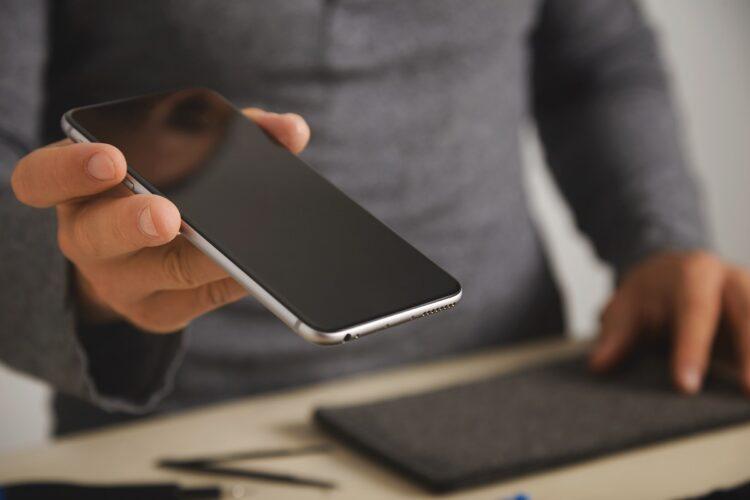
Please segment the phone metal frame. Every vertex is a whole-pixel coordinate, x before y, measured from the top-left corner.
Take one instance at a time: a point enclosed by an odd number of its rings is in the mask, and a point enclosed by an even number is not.
[[[359,338],[365,335],[445,310],[454,306],[462,298],[462,289],[450,296],[334,332],[330,332],[318,330],[305,323],[207,240],[196,230],[183,220],[179,233],[221,267],[265,307],[292,330],[309,342],[321,345],[334,345]],[[61,127],[68,138],[77,143],[91,143],[67,118],[67,113],[61,118]],[[154,194],[128,172],[122,184],[135,194]]]

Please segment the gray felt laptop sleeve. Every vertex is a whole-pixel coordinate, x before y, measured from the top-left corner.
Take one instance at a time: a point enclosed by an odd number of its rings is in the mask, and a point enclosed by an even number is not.
[[[596,378],[586,372],[584,359],[578,358],[503,375],[489,379],[427,393],[355,406],[317,409],[315,420],[330,432],[412,478],[432,491],[445,492],[574,462],[637,446],[750,420],[750,403],[733,384],[710,378],[702,394],[692,397],[681,396],[672,389],[665,359],[655,355],[641,358],[610,377]]]

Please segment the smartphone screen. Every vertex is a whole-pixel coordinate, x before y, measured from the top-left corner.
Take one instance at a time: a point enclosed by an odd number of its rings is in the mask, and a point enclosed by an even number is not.
[[[174,202],[186,222],[307,325],[323,332],[335,332],[460,293],[460,285],[456,280],[343,193],[304,162],[268,137],[265,132],[217,93],[204,89],[190,89],[74,109],[66,115],[71,124],[91,141],[113,144],[125,154],[130,174],[154,192],[162,194]]]

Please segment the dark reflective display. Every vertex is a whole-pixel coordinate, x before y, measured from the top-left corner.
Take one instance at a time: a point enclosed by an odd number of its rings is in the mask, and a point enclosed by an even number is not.
[[[335,331],[458,293],[460,284],[295,156],[270,140],[263,131],[217,94],[200,88],[76,109],[67,116],[91,140],[113,144],[125,153],[132,175],[147,182],[175,202],[185,220],[308,325],[322,331]]]

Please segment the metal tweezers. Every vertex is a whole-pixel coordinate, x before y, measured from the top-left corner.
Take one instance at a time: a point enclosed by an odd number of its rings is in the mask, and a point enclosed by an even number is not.
[[[212,456],[206,456],[183,459],[162,459],[157,462],[158,466],[162,468],[208,475],[262,480],[302,486],[307,486],[325,489],[334,489],[337,485],[332,481],[281,473],[257,470],[223,466],[224,462],[259,459],[286,457],[320,453],[324,453],[333,448],[329,444],[314,444],[296,448],[256,450],[230,453]]]

